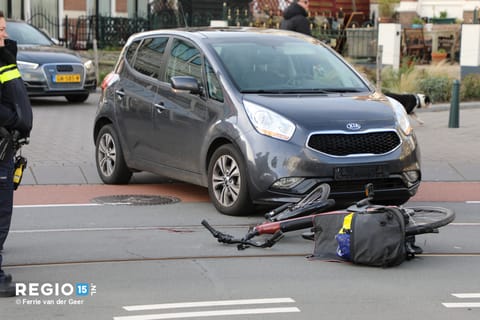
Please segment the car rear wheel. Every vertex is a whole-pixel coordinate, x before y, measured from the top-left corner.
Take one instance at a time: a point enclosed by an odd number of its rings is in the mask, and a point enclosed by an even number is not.
[[[105,125],[99,132],[96,142],[95,154],[97,170],[102,181],[108,184],[124,184],[128,183],[132,175],[132,171],[126,165],[118,136],[114,130],[112,125]]]
[[[68,101],[74,103],[79,103],[83,102],[87,100],[89,96],[89,94],[70,94],[72,95],[67,95],[65,96],[67,100]]]
[[[223,145],[215,151],[209,163],[208,174],[208,188],[210,197],[217,210],[224,214],[229,215],[236,216],[252,214],[253,206],[249,195],[246,171],[246,167],[240,152],[232,145]]]

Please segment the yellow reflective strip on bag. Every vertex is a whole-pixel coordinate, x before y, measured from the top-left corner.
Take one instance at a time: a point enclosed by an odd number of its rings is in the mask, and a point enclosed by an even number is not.
[[[342,228],[340,229],[339,234],[343,234],[351,230],[351,226],[352,220],[354,213],[350,213],[344,217]]]
[[[21,78],[21,75],[18,69],[17,68],[2,72],[1,68],[0,71],[0,83],[4,83],[14,79]]]

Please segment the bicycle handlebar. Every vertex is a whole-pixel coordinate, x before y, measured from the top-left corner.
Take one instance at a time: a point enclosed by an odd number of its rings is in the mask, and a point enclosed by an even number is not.
[[[242,250],[247,248],[251,246],[262,248],[268,248],[273,246],[278,241],[283,238],[283,233],[281,230],[277,230],[273,235],[273,236],[267,239],[263,242],[256,242],[251,240],[254,236],[259,235],[255,228],[248,232],[246,236],[240,239],[228,234],[220,232],[211,226],[206,220],[202,220],[201,223],[220,243],[231,244],[237,244],[237,249]]]

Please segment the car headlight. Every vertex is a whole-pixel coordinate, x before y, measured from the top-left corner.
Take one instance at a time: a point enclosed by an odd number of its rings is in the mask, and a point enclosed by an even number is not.
[[[20,61],[17,61],[17,66],[20,71],[24,71],[35,70],[39,67],[39,64],[35,63],[28,62],[22,61],[18,60]]]
[[[412,127],[407,114],[403,105],[396,100],[388,97],[389,100],[394,111],[396,116],[397,122],[402,131],[407,135],[410,135],[412,131]]]
[[[94,69],[94,65],[92,61],[93,60],[88,60],[84,62],[84,66],[87,71],[92,71]]]
[[[292,137],[295,130],[295,125],[290,121],[284,117],[266,108],[260,106],[254,103],[244,100],[243,102],[248,116],[251,122],[255,128],[258,132],[264,135],[283,140],[288,140]]]
[[[83,62],[83,66],[85,67],[85,71],[86,69],[88,73],[89,72],[93,71],[94,67],[93,62],[92,60],[87,60]]]

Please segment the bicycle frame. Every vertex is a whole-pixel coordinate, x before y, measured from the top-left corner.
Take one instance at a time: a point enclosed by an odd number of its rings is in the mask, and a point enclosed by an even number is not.
[[[406,208],[401,206],[396,206],[374,205],[370,203],[373,197],[373,187],[369,184],[366,189],[366,198],[345,209],[330,211],[322,211],[334,204],[334,200],[330,199],[319,201],[317,197],[311,193],[305,197],[313,200],[311,202],[300,200],[297,204],[283,205],[278,208],[282,210],[274,210],[266,214],[267,221],[251,227],[245,236],[241,238],[236,238],[231,235],[223,233],[215,229],[205,220],[201,222],[219,242],[229,244],[238,244],[238,249],[241,250],[251,246],[264,248],[272,246],[282,238],[284,233],[313,227],[315,218],[324,215],[332,215],[341,214],[345,215],[356,212],[372,212],[387,207],[401,209],[407,222],[408,219],[405,235],[410,238],[410,244],[414,244],[415,235],[427,233],[438,233],[438,228],[448,224],[454,219],[455,215],[453,211],[445,208],[429,207]],[[308,215],[282,220],[274,220],[285,210],[300,216],[302,212],[308,212]],[[251,239],[261,235],[274,235],[262,242],[256,242]],[[427,223],[420,221],[425,218],[425,212],[429,215]],[[295,213],[291,210],[295,206]],[[434,215],[440,213],[440,217]],[[322,188],[323,191],[330,189]],[[316,213],[311,214],[312,211],[316,211]],[[318,187],[314,192],[319,191]]]
[[[271,247],[283,237],[284,233],[313,227],[315,217],[323,215],[347,214],[355,211],[351,211],[347,210],[341,210],[322,212],[301,217],[278,221],[271,222],[267,221],[250,228],[246,235],[240,239],[228,234],[223,233],[213,228],[206,220],[202,220],[201,224],[214,235],[213,236],[220,242],[230,244],[238,244],[237,248],[240,250],[247,248],[251,246],[263,248]],[[254,237],[267,234],[272,235],[272,237],[267,239],[263,242],[255,242],[251,241]],[[375,206],[366,210],[374,210],[379,206]]]

